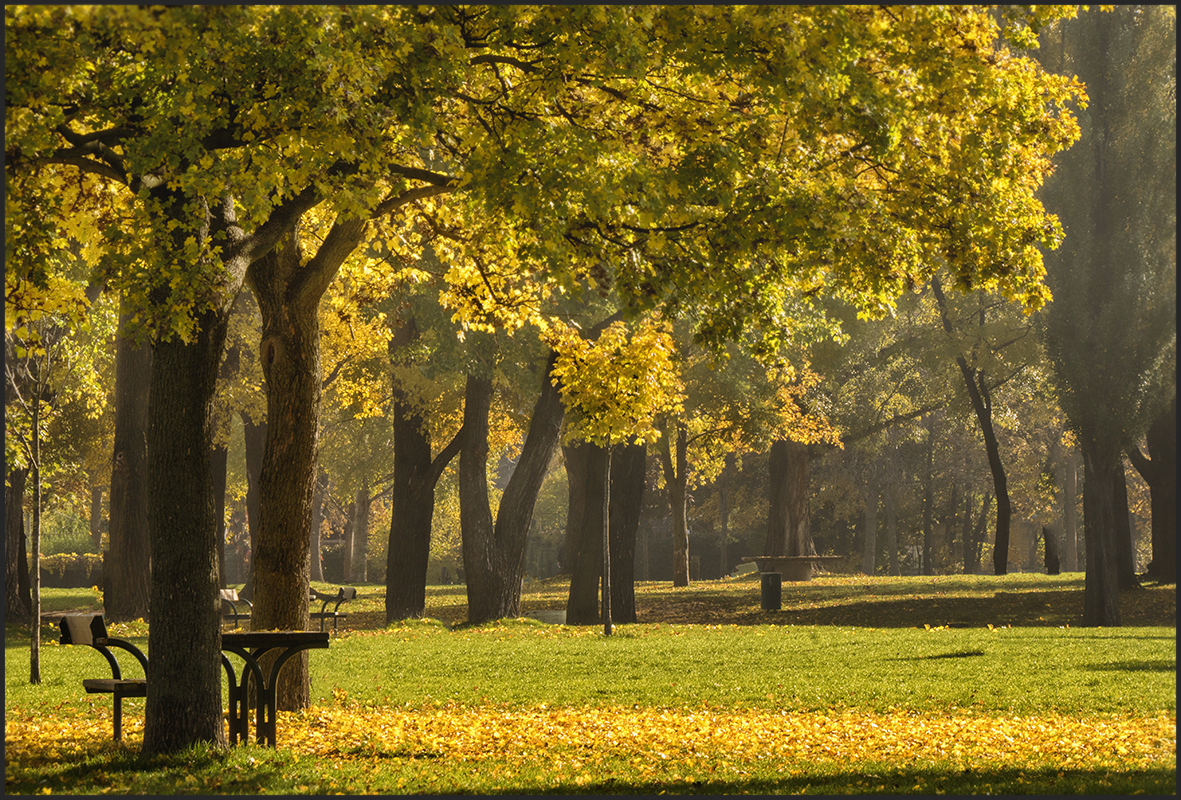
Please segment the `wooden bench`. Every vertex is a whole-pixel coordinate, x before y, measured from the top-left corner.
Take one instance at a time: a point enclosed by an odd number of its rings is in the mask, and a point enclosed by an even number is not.
[[[337,631],[337,622],[339,618],[347,617],[347,613],[339,613],[339,608],[342,603],[356,598],[358,589],[351,587],[340,587],[336,594],[332,594],[320,592],[313,588],[310,589],[311,595],[309,602],[323,601],[320,612],[311,612],[309,617],[320,621],[320,631],[324,631],[324,621],[330,617],[333,621],[333,631]],[[332,612],[327,610],[329,604],[335,602]]]
[[[148,664],[147,656],[134,645],[128,642],[108,636],[103,615],[64,615],[60,621],[61,633],[60,643],[64,645],[87,645],[99,651],[107,659],[112,671],[112,679],[83,679],[83,685],[88,693],[112,694],[114,706],[113,719],[115,741],[122,741],[122,700],[126,697],[146,697],[146,679]],[[144,671],[145,679],[123,679],[119,663],[111,651],[111,647],[126,650],[138,660]]]
[[[229,605],[230,611],[223,615],[223,620],[231,622],[234,627],[238,627],[241,620],[248,620],[252,617],[250,612],[239,612],[237,604],[244,603],[252,612],[252,605],[250,601],[239,597],[236,589],[231,588],[219,589],[219,596],[225,605]]]

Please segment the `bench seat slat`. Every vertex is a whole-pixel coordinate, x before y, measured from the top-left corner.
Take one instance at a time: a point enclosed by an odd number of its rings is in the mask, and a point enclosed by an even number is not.
[[[88,693],[97,693],[118,694],[124,697],[146,697],[146,679],[84,679],[82,683]]]

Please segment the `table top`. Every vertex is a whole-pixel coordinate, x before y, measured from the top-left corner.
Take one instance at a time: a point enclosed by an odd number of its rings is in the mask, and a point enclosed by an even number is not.
[[[266,646],[270,647],[300,645],[312,647],[328,647],[329,633],[318,631],[248,631],[222,633],[222,646],[229,645],[244,647],[257,647]]]

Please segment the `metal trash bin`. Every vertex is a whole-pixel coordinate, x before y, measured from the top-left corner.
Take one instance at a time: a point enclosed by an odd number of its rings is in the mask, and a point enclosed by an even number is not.
[[[761,610],[780,610],[782,606],[782,573],[767,572],[761,574]]]

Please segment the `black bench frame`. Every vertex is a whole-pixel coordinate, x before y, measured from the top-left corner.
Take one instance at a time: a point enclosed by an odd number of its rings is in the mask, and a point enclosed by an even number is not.
[[[83,679],[83,685],[88,693],[112,694],[113,698],[113,709],[114,741],[122,741],[122,700],[126,697],[146,697],[146,678],[148,667],[148,657],[136,646],[126,641],[108,636],[103,615],[65,615],[60,622],[61,634],[60,645],[87,645],[97,650],[107,659],[112,671],[112,679]],[[111,651],[112,647],[129,651],[141,664],[145,675],[145,679],[124,679],[118,662]]]
[[[310,602],[323,601],[320,612],[310,612],[310,619],[320,619],[320,631],[324,631],[324,621],[329,618],[333,619],[333,631],[337,631],[337,619],[347,616],[347,613],[339,613],[339,607],[343,602],[355,599],[357,595],[357,589],[352,587],[340,587],[335,595],[321,592],[313,588],[310,589],[311,595]],[[336,602],[332,611],[327,611],[327,607],[331,602]]]
[[[250,620],[252,612],[252,603],[248,600],[244,598],[240,598],[236,589],[230,588],[219,590],[219,597],[223,603],[228,604],[230,608],[229,612],[223,614],[223,622],[230,622],[237,628],[241,620]],[[244,603],[251,611],[244,613],[238,611],[237,603]]]

